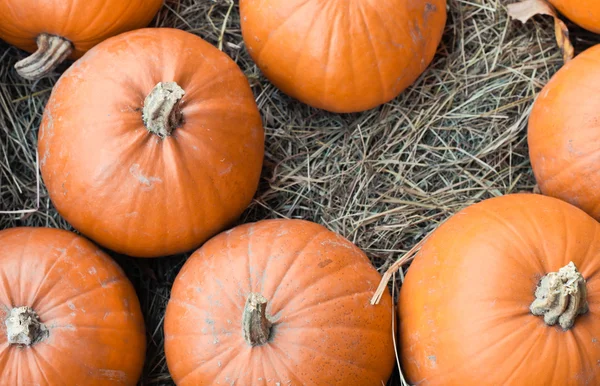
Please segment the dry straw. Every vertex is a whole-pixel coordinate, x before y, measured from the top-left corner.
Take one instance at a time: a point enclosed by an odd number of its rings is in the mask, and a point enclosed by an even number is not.
[[[279,217],[311,219],[342,234],[365,250],[382,274],[392,267],[390,277],[413,253],[398,261],[442,221],[464,207],[487,198],[520,191],[531,191],[534,185],[526,148],[526,124],[529,111],[536,94],[563,61],[554,39],[552,21],[542,17],[524,26],[508,20],[503,3],[495,0],[449,0],[449,18],[444,39],[434,63],[416,84],[391,103],[369,112],[344,116],[322,112],[299,104],[279,92],[263,78],[246,53],[241,36],[237,1],[169,0],[152,25],[184,29],[199,35],[222,49],[237,62],[249,78],[263,116],[267,135],[265,165],[262,183],[255,200],[241,221]],[[0,43],[0,212],[0,229],[25,225],[70,228],[54,210],[39,179],[36,136],[42,112],[57,76],[34,83],[18,78],[11,66],[25,54]],[[171,385],[163,353],[163,315],[172,282],[186,256],[152,260],[138,260],[115,256],[136,285],[148,326],[149,344],[148,360],[143,378],[144,385]],[[576,47],[580,50],[590,43],[586,34],[570,26]],[[404,384],[399,374],[395,374],[388,385]],[[393,281],[400,285],[403,271]]]

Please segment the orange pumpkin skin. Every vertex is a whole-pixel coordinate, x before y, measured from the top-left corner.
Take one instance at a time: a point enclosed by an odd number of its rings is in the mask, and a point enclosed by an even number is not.
[[[446,0],[386,0],[380,1],[362,0],[349,2],[345,0],[320,1],[310,0],[240,0],[241,26],[244,40],[250,55],[267,78],[277,87],[287,94],[311,106],[338,113],[347,113],[367,110],[392,100],[417,79],[431,62],[441,39],[446,21]]]
[[[54,88],[44,114],[40,130],[39,149],[42,176],[53,202],[60,214],[78,230],[98,243],[115,251],[137,257],[154,257],[184,252],[194,248],[235,221],[251,201],[258,185],[264,152],[264,134],[260,115],[246,77],[229,57],[195,35],[175,29],[141,29],[111,38],[92,49],[65,73]],[[180,105],[182,123],[163,139],[145,128],[142,113],[146,98],[159,82],[176,82],[185,92]]]
[[[600,161],[598,149],[600,145],[600,70],[600,44],[585,51],[558,71],[538,96],[529,119],[528,132],[529,153],[533,170],[540,189],[544,194],[559,198],[581,208],[593,217],[600,221],[600,173],[597,166]]]
[[[560,11],[565,16],[578,25],[588,30],[596,33],[600,33],[600,3],[596,0],[549,0],[550,3]]]
[[[147,26],[163,4],[163,0],[8,0],[2,0],[0,4],[0,38],[13,45],[26,51],[33,52],[37,49],[36,40],[37,36],[43,33],[64,37],[75,46],[70,58],[75,59],[80,57],[95,45],[108,38],[126,31],[132,30]]]
[[[316,224],[300,220],[266,220],[252,224],[245,224],[215,237],[193,254],[183,267],[174,284],[165,317],[165,348],[168,367],[175,382],[180,386],[228,384],[245,385],[267,384],[272,385],[382,385],[390,377],[394,364],[394,353],[392,337],[392,299],[387,292],[379,305],[371,306],[370,300],[381,278],[362,251],[342,237]],[[267,313],[275,319],[268,342],[262,345],[250,346],[243,336],[241,321],[246,299],[250,293],[261,293],[267,300]]]
[[[13,228],[0,232],[0,355],[0,375],[2,385],[38,385],[43,386],[66,385],[106,386],[113,385],[136,385],[142,371],[146,345],[144,323],[136,293],[118,265],[97,247],[85,239],[67,231],[45,228]],[[7,341],[7,318],[12,308],[26,306],[33,308],[47,329],[47,337],[32,345],[20,347]]]
[[[399,304],[400,352],[403,371],[413,385],[500,385],[513,386],[526,385],[569,386],[596,385],[600,375],[600,342],[600,255],[600,225],[581,210],[554,198],[530,194],[517,194],[491,199],[467,208],[439,227],[426,242],[410,267],[400,292]],[[530,313],[529,306],[535,298],[534,293],[541,277],[566,265],[572,260],[587,282],[589,312],[578,316],[571,330],[564,331],[559,327],[546,325],[543,318]]]

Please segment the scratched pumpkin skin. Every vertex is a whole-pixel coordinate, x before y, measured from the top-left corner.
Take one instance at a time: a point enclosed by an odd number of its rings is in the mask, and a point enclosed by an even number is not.
[[[370,109],[392,100],[415,81],[430,64],[441,40],[446,21],[446,0],[330,0],[326,1],[308,0],[240,0],[241,28],[245,44],[251,56],[265,76],[277,87],[287,94],[311,106],[337,113],[350,113]]]
[[[104,386],[116,385],[135,386],[140,376],[144,362],[146,344],[144,323],[139,303],[132,285],[117,264],[91,242],[70,232],[46,228],[14,228],[0,231],[0,341],[0,385],[33,385],[46,386],[69,385]],[[28,321],[20,321],[28,325],[28,333],[19,332],[14,317],[18,315],[30,317]]]
[[[79,231],[102,245],[118,252],[139,257],[156,257],[184,252],[196,247],[235,221],[251,201],[258,185],[264,153],[264,134],[261,118],[246,77],[229,57],[197,36],[180,30],[155,28],[128,32],[104,41],[87,53],[61,77],[55,87],[45,110],[40,131],[39,149],[42,176],[57,211]]]
[[[370,300],[381,278],[364,253],[346,239],[316,224],[300,220],[267,220],[240,226],[213,238],[191,256],[175,280],[165,316],[165,348],[168,367],[177,385],[342,385],[369,386],[385,384],[390,376],[395,362],[392,334],[392,301],[389,293],[385,293],[379,305],[371,305]],[[263,308],[258,311],[250,306],[255,299]]]
[[[600,160],[600,73],[600,44],[583,52],[559,70],[543,89],[534,104],[528,123],[528,137],[529,153],[533,171],[542,193],[568,202],[582,209],[597,220],[600,220],[600,171],[598,167]]]

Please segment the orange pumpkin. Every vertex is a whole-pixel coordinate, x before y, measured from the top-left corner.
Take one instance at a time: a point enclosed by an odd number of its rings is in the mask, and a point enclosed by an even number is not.
[[[363,0],[355,1],[342,0],[320,1],[292,0],[240,0],[241,25],[244,40],[249,53],[266,77],[277,87],[287,94],[309,105],[334,112],[343,113],[356,112],[372,108],[392,100],[415,81],[431,62],[441,39],[446,20],[446,0],[383,0],[375,2]]]
[[[149,23],[161,7],[164,0],[4,0],[0,4],[0,38],[21,49],[36,53],[15,65],[19,74],[28,79],[38,79],[53,71],[58,65],[68,57],[75,59],[80,57],[91,48],[105,39],[123,32],[143,27]]]
[[[514,194],[488,200],[465,209],[440,226],[425,243],[408,270],[399,298],[400,352],[403,370],[411,384],[448,386],[469,385],[533,385],[558,386],[595,385],[600,377],[600,258],[600,225],[581,210],[554,198],[531,194]]]
[[[548,1],[563,14],[576,24],[588,30],[596,33],[600,33],[600,2],[597,0],[550,0]]]
[[[102,245],[118,252],[139,257],[154,257],[184,252],[197,246],[235,221],[251,201],[256,190],[261,172],[264,148],[264,134],[260,115],[246,77],[229,57],[195,35],[175,29],[141,29],[108,39],[91,50],[64,74],[55,86],[45,111],[40,131],[39,148],[41,171],[50,196],[59,213],[78,230]]]
[[[582,53],[558,71],[538,96],[529,119],[528,135],[529,151],[532,167],[540,189],[544,194],[559,198],[581,208],[600,221],[600,171],[598,167],[600,156],[598,149],[600,142],[600,44]]]
[[[342,237],[316,224],[300,220],[267,220],[257,223],[243,225],[216,236],[190,257],[175,280],[165,318],[165,347],[167,362],[173,378],[178,385],[214,385],[218,384],[255,385],[259,384],[286,385],[345,385],[368,386],[384,384],[390,376],[394,365],[394,353],[392,337],[392,301],[387,291],[379,305],[371,306],[370,300],[381,278],[362,251]]]
[[[70,232],[46,228],[15,228],[0,231],[0,374],[2,385],[84,385],[89,386],[136,385],[142,371],[146,345],[144,323],[136,293],[118,265],[92,243]]]

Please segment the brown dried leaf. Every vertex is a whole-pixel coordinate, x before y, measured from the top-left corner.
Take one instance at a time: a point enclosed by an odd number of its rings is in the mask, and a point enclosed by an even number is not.
[[[555,33],[557,43],[563,54],[563,58],[565,63],[574,58],[574,48],[569,38],[569,31],[565,23],[561,20],[559,18],[555,9],[545,0],[526,0],[516,3],[507,5],[508,15],[512,18],[525,23],[531,18],[537,15],[544,15],[553,16],[555,23]]]

